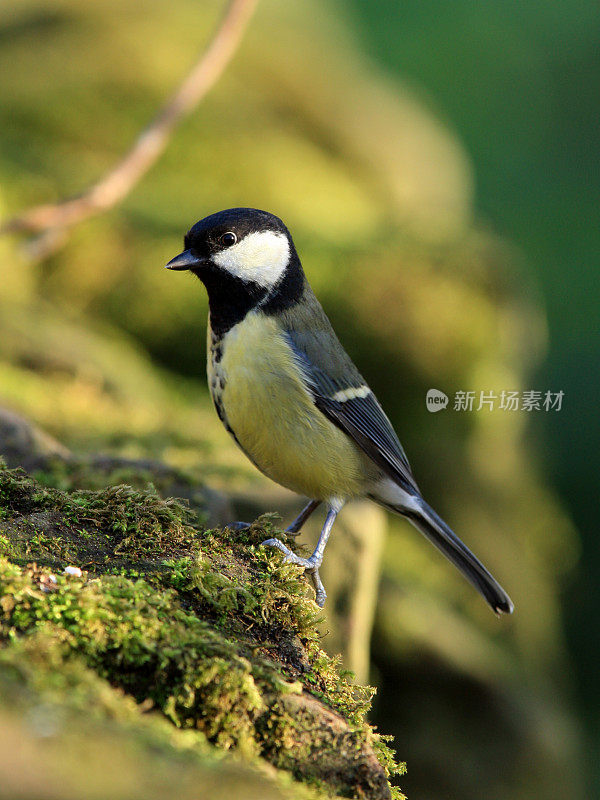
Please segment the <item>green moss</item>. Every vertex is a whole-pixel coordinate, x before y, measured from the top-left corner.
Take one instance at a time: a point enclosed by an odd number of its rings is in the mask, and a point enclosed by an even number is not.
[[[151,699],[177,726],[203,730],[209,739],[223,747],[240,746],[258,753],[252,735],[253,720],[264,704],[254,680],[250,663],[239,656],[235,644],[213,631],[207,623],[181,609],[173,591],[158,592],[143,580],[135,581],[121,577],[105,576],[90,582],[59,576],[55,590],[42,593],[39,588],[42,574],[39,569],[21,570],[5,563],[0,565],[0,581],[5,599],[5,617],[2,624],[2,635],[8,639],[52,626],[56,637],[64,642],[65,653],[78,654],[101,676],[118,685],[139,702]]]
[[[15,535],[16,557],[21,559],[56,560],[70,559],[99,566],[110,558],[144,560],[197,550],[198,531],[189,524],[196,516],[189,508],[174,500],[162,500],[153,487],[141,491],[125,485],[113,486],[97,491],[79,490],[68,493],[51,488],[41,487],[22,471],[1,469],[0,474],[0,503],[4,511],[3,525],[8,526],[16,519],[21,528],[21,535]]]
[[[390,797],[388,778],[397,769],[390,750],[365,721],[373,690],[353,685],[338,663],[322,652],[316,626],[320,612],[310,598],[308,584],[298,567],[287,564],[259,543],[273,533],[274,517],[266,515],[242,532],[194,527],[194,515],[178,501],[160,499],[153,490],[139,491],[127,486],[68,493],[40,486],[19,471],[0,469],[0,499],[7,514],[0,524],[0,533],[18,555],[0,560],[0,638],[6,647],[50,636],[60,662],[81,664],[94,675],[126,693],[140,708],[153,707],[177,728],[201,733],[204,741],[223,750],[235,749],[253,763],[265,759],[296,778],[346,797]],[[80,578],[59,574],[68,561],[89,569]]]
[[[151,710],[150,704],[140,705],[130,696],[112,686],[85,663],[84,659],[65,655],[64,643],[49,630],[41,630],[12,640],[0,648],[0,730],[4,733],[3,746],[4,763],[18,764],[25,747],[35,764],[25,788],[21,774],[19,797],[39,797],[55,794],[69,800],[84,800],[104,796],[148,800],[176,795],[183,800],[198,798],[198,786],[203,786],[203,798],[219,800],[227,796],[261,800],[323,800],[324,795],[292,780],[282,771],[260,769],[260,764],[232,758],[210,745],[201,731],[177,729],[162,715]],[[4,793],[10,794],[11,771],[5,772],[0,764]],[[106,770],[107,763],[120,765],[118,769]],[[50,791],[55,783],[60,791]]]
[[[0,556],[8,557],[12,554],[13,550],[12,544],[8,537],[4,535],[0,535]],[[0,515],[0,519],[2,518]]]

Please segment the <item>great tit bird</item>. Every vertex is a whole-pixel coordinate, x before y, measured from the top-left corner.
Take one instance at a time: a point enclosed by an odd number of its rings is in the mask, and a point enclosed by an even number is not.
[[[496,613],[511,613],[514,605],[502,587],[421,496],[404,451],[382,407],[343,348],[307,280],[288,228],[276,215],[250,208],[234,208],[210,215],[192,226],[184,238],[184,251],[165,265],[172,270],[189,270],[205,284],[209,302],[207,376],[211,394],[218,415],[228,432],[255,466],[274,481],[311,500],[286,532],[295,534],[321,502],[327,506],[326,519],[315,549],[310,558],[301,558],[276,538],[262,543],[278,548],[287,560],[306,568],[314,581],[317,603],[322,607],[327,596],[318,572],[334,521],[346,502],[363,496],[409,519],[469,580]]]

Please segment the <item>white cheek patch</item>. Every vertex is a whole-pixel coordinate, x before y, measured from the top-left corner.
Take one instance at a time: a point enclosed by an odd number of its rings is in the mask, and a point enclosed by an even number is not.
[[[290,252],[289,243],[285,235],[271,231],[263,231],[249,234],[232,246],[213,256],[213,262],[233,275],[245,280],[250,280],[266,288],[272,287],[277,282],[288,265]]]

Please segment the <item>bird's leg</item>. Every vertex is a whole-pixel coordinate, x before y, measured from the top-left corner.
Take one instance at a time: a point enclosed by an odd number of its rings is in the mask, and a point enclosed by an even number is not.
[[[294,536],[299,533],[303,525],[320,504],[321,500],[311,500],[305,508],[300,513],[297,517],[286,529],[286,533]]]
[[[323,607],[327,596],[319,574],[319,569],[322,563],[324,551],[334,522],[343,505],[342,501],[330,502],[326,519],[313,554],[308,559],[298,556],[279,540],[274,538],[266,540],[261,544],[278,548],[285,555],[285,560],[303,567],[310,572],[315,588],[317,605]]]

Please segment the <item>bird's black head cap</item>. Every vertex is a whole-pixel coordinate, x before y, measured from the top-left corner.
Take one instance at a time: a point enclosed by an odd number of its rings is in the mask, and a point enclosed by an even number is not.
[[[304,283],[303,271],[289,231],[280,218],[267,212],[251,208],[234,208],[215,213],[202,219],[190,228],[184,238],[185,250],[169,262],[168,268],[178,270],[191,270],[205,285],[208,291],[212,329],[223,333],[245,317],[249,310],[259,307],[263,313],[273,314],[297,302],[302,294]]]
[[[269,231],[282,234],[291,242],[291,236],[287,228],[280,218],[267,212],[251,208],[232,208],[209,215],[193,225],[184,237],[184,244],[186,249],[190,248],[203,255],[209,255],[224,248],[220,238],[228,232],[232,232],[239,242],[249,234]]]

